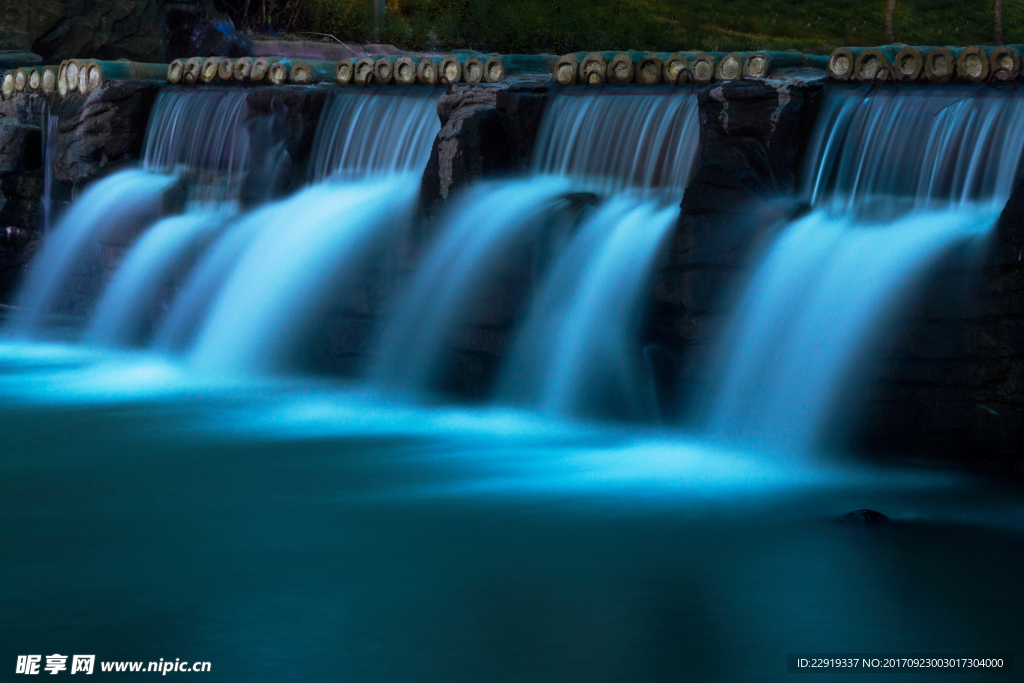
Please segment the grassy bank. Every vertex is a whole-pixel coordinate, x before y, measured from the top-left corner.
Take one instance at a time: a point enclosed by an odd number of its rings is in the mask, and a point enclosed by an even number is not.
[[[439,50],[466,48],[505,53],[624,49],[671,51],[682,49],[720,50],[787,49],[825,53],[840,45],[874,45],[886,43],[884,27],[885,0],[718,0],[704,3],[680,0],[388,0],[388,13],[375,25],[370,0],[222,0],[223,6],[241,27],[331,34],[344,42],[388,42],[408,49]],[[917,45],[993,44],[993,3],[956,0],[897,0],[894,25],[897,41]],[[1024,0],[1004,0],[1003,21],[1005,43],[1024,43]]]

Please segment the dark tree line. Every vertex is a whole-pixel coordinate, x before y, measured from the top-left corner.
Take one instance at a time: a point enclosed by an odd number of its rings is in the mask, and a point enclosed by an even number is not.
[[[1002,14],[1003,0],[994,0],[994,30],[995,44],[1000,47],[1003,43]],[[896,39],[894,33],[893,23],[896,0],[887,0],[887,4],[885,20],[886,40],[891,44],[895,43]]]

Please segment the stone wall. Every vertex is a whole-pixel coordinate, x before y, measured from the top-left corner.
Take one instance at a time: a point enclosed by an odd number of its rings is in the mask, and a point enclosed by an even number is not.
[[[1024,182],[1012,195],[987,246],[981,252],[966,248],[951,253],[928,279],[924,292],[908,305],[893,331],[892,349],[881,359],[868,387],[865,405],[854,436],[857,447],[880,453],[908,454],[931,460],[952,460],[973,466],[1024,471],[1024,261]]]
[[[823,78],[807,78],[798,73],[792,78],[757,81],[730,81],[704,89],[698,94],[701,138],[698,170],[682,199],[680,220],[667,259],[656,275],[654,295],[646,340],[665,352],[661,382],[673,377],[660,391],[668,403],[667,414],[691,413],[700,406],[681,404],[701,395],[702,366],[740,269],[753,246],[768,238],[786,221],[807,209],[797,194],[802,161],[822,98]],[[681,376],[684,384],[681,390],[673,378]]]

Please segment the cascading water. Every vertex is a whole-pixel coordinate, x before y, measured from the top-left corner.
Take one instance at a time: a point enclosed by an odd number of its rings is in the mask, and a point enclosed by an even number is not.
[[[669,189],[682,193],[695,170],[699,145],[696,97],[675,93],[631,94],[608,89],[596,93],[569,89],[555,97],[546,112],[538,136],[532,169],[534,173],[573,177],[578,185],[606,193],[630,188],[640,192]]]
[[[695,168],[699,138],[695,95],[665,91],[652,96],[611,90],[581,94],[568,92],[558,95],[546,111],[534,152],[533,178],[477,188],[458,205],[432,249],[428,252],[386,330],[371,375],[376,381],[422,391],[430,387],[442,358],[470,308],[469,302],[493,285],[494,269],[515,245],[536,237],[541,225],[558,210],[559,198],[571,193],[596,192],[611,196],[570,242],[543,280],[506,365],[497,398],[565,417],[614,415],[634,418],[649,415],[635,338],[652,264],[678,216],[678,201]],[[610,367],[616,369],[602,383],[594,380]],[[605,400],[608,393],[620,395],[618,400]]]
[[[217,231],[230,217],[232,213],[222,210],[199,210],[163,219],[150,228],[126,256],[115,277],[106,288],[98,304],[83,338],[88,343],[103,346],[131,346],[140,343],[147,316],[153,313],[154,303],[159,301],[163,290],[170,287],[186,268],[190,255],[201,248],[216,235]]]
[[[352,283],[346,281],[371,248],[389,235],[401,235],[410,223],[418,191],[417,179],[398,175],[389,178],[336,185],[328,183],[314,186],[271,208],[249,218],[261,226],[235,266],[200,328],[190,361],[194,366],[208,372],[248,372],[286,369],[305,331],[322,311],[331,293]]]
[[[21,307],[12,323],[12,331],[19,336],[31,336],[39,331],[47,315],[51,313],[68,281],[93,255],[100,242],[121,237],[143,228],[163,211],[164,194],[175,181],[172,176],[156,175],[143,171],[125,171],[95,183],[65,215],[50,239],[46,240],[22,289]]]
[[[315,182],[332,177],[360,177],[368,174],[406,172],[422,172],[430,156],[431,148],[440,127],[437,111],[437,103],[441,93],[434,89],[409,88],[397,93],[377,88],[360,94],[343,93],[334,95],[318,129],[311,159],[311,178]]]
[[[397,162],[369,178],[324,183],[247,210],[197,207],[167,218],[159,207],[176,178],[128,171],[93,184],[46,237],[25,293],[29,337],[0,341],[0,614],[7,665],[74,671],[71,652],[95,653],[97,671],[113,670],[114,659],[161,660],[165,671],[205,661],[209,680],[637,680],[788,680],[781,652],[1012,652],[1024,641],[1021,492],[972,476],[818,462],[726,447],[673,430],[575,423],[502,406],[413,405],[333,379],[264,374],[284,368],[300,337],[333,296],[374,311],[380,281],[343,289],[393,256],[404,267],[405,239],[396,239],[415,204],[416,177],[401,179]],[[411,280],[416,283],[399,318],[395,377],[437,366],[437,339],[458,327],[463,296],[489,298],[487,267],[507,251],[537,292],[501,376],[502,400],[565,416],[641,416],[649,400],[638,365],[635,326],[649,274],[675,221],[683,180],[664,181],[665,170],[602,180],[563,165],[556,174],[471,188]],[[893,227],[830,214],[831,187],[813,217],[787,231],[762,274],[775,299],[757,301],[755,318],[781,320],[738,350],[807,338],[790,356],[820,357],[814,341],[830,334],[857,341],[847,304],[822,336],[820,321],[853,280],[871,279],[854,304],[870,318],[917,261],[986,222],[974,204],[937,205],[902,215]],[[42,343],[38,331],[82,261],[94,261],[98,238],[116,243],[103,258],[125,257],[98,304],[83,345]],[[588,139],[590,117],[627,89],[601,91],[574,130],[576,152],[644,127],[645,117],[622,110]],[[879,528],[826,522],[863,506],[882,510],[893,520]],[[690,104],[659,102],[682,111],[693,141],[698,130]],[[380,241],[387,256],[353,268]],[[775,315],[772,301],[810,311]],[[144,346],[153,335],[153,352],[110,347]],[[784,375],[810,374],[807,367],[785,367]],[[694,160],[675,162],[683,179]]]
[[[1015,94],[964,91],[933,93],[908,89],[895,93],[848,91],[829,93],[813,139],[805,184],[808,197],[818,209],[787,227],[758,266],[726,328],[716,358],[709,431],[720,438],[770,443],[786,449],[807,450],[822,435],[858,360],[873,350],[881,326],[927,271],[949,248],[988,235],[1012,190],[1024,145],[1024,100]]]
[[[453,213],[453,217],[438,241],[423,259],[383,337],[371,376],[376,381],[417,390],[427,389],[437,364],[444,351],[448,336],[464,315],[469,303],[511,247],[532,235],[545,215],[554,210],[570,185],[558,179],[543,178],[498,188],[487,186],[475,190]]]
[[[656,256],[678,217],[678,209],[651,202],[637,203],[634,197],[621,195],[609,199],[583,226],[549,274],[535,298],[530,315],[518,335],[508,361],[499,397],[512,403],[533,406],[546,413],[565,417],[610,414],[635,420],[646,420],[657,411],[649,387],[641,379],[640,356],[635,335],[644,301],[643,290]]]
[[[44,234],[49,232],[53,219],[53,199],[52,195],[53,169],[56,158],[57,136],[59,120],[58,115],[51,113],[48,104],[43,108],[42,119],[42,153],[44,180],[43,194],[41,206],[43,217],[43,230]]]
[[[195,180],[194,201],[210,201],[238,198],[241,183],[250,167],[250,137],[245,125],[248,113],[247,91],[243,89],[168,89],[159,94],[150,117],[144,148],[143,168],[155,173],[181,173]]]

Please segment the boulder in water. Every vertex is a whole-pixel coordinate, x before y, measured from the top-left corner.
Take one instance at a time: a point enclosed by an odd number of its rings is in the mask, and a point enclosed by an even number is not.
[[[860,526],[874,526],[887,523],[891,521],[889,517],[879,512],[868,509],[859,509],[850,512],[840,517],[838,521],[844,524]]]

